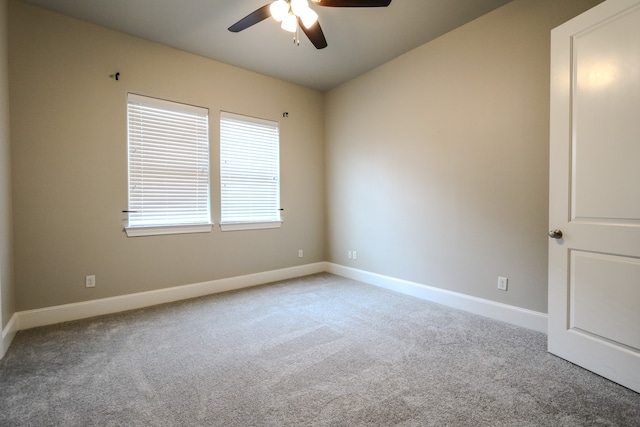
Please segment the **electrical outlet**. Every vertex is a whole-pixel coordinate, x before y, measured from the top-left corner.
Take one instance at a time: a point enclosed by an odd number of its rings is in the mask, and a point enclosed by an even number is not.
[[[300,249],[298,251],[298,257],[301,258],[303,257],[303,251],[304,250]]]
[[[348,251],[348,259],[352,259],[353,258],[352,251]]]
[[[85,286],[88,288],[92,288],[96,286],[96,279],[95,275],[87,275],[85,278]]]
[[[357,259],[357,253],[356,251],[352,251],[352,259],[355,260]]]
[[[497,288],[498,290],[507,291],[508,285],[508,278],[504,277],[498,277],[498,283]]]

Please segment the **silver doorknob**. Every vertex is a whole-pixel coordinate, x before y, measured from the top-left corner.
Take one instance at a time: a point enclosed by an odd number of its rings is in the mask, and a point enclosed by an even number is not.
[[[553,229],[555,230],[550,230],[548,233],[549,237],[554,239],[558,239],[562,238],[563,234],[561,230],[557,229]]]

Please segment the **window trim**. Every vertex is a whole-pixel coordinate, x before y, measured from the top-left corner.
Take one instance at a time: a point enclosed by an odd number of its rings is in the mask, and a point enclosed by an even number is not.
[[[125,227],[125,231],[128,237],[136,237],[147,236],[180,234],[203,233],[211,232],[213,228],[213,223],[208,224],[180,225],[147,226]]]
[[[267,229],[271,229],[280,228],[283,222],[282,219],[278,221],[272,221],[264,222],[266,221],[254,222],[235,222],[219,223],[221,231],[239,231],[246,230]]]

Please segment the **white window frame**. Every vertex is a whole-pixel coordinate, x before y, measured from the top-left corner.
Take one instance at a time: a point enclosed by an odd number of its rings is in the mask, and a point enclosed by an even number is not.
[[[128,222],[125,228],[128,237],[171,234],[210,232],[212,228],[210,201],[210,151],[208,109],[191,105],[129,93],[127,97],[128,184]],[[186,195],[189,199],[185,213],[184,208],[176,209],[177,204],[183,202]],[[177,183],[185,184],[178,188]]]
[[[282,224],[280,204],[280,139],[278,122],[221,111],[220,118],[220,160],[221,214],[220,227],[222,231],[229,231],[280,228]],[[240,180],[251,182],[251,178],[240,176],[229,166],[236,165],[235,171],[251,169],[251,163],[259,167],[251,171],[259,177],[254,177],[253,183],[259,185],[251,187],[242,202]],[[251,207],[243,207],[242,204],[248,202],[247,196],[254,200],[267,200],[263,203],[255,204]],[[230,188],[236,188],[236,192],[230,191]],[[274,185],[270,185],[269,181],[273,181]],[[256,192],[261,194],[256,198]]]

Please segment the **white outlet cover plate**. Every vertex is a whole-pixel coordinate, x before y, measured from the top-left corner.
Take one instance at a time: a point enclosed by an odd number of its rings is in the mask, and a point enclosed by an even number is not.
[[[87,288],[91,288],[96,286],[96,282],[95,275],[85,276],[85,285]]]

